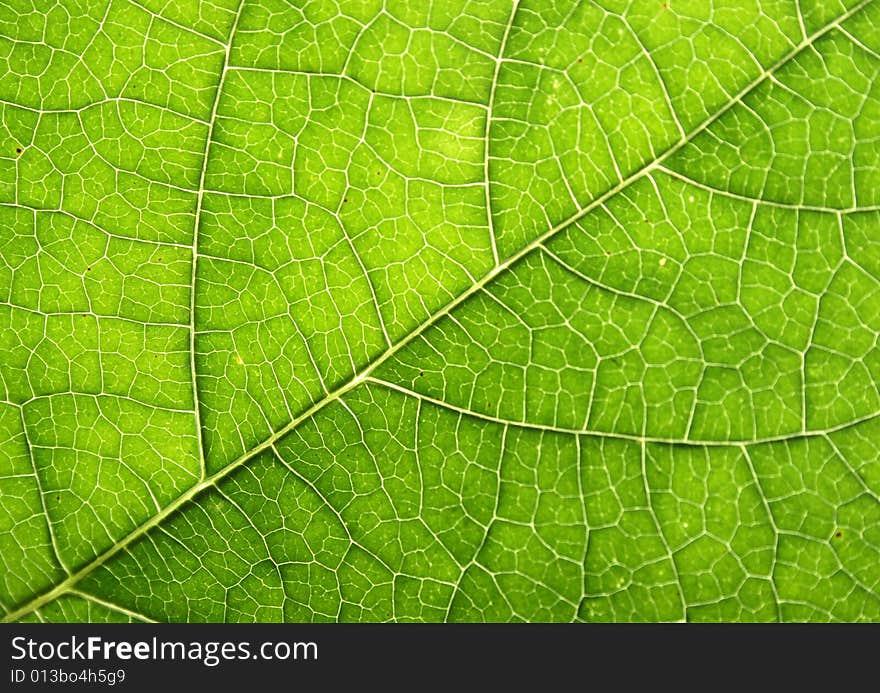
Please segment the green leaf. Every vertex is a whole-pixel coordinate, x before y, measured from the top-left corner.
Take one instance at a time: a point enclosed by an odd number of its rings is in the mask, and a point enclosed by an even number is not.
[[[273,0],[58,0],[52,4],[13,0],[0,9],[0,605],[9,620],[307,621],[312,620],[807,620],[880,620],[880,4],[871,0],[555,0],[450,0],[416,3]]]

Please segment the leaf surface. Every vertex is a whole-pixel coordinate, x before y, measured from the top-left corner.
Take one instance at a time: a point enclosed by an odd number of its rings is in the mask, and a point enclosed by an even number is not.
[[[873,2],[679,0],[364,2],[260,0],[60,0],[47,8],[13,0],[0,10],[0,604],[9,620],[307,621],[312,620],[693,620],[880,620],[880,4]]]

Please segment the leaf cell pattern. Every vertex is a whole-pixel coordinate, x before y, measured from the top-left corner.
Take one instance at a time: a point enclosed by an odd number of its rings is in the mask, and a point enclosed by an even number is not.
[[[434,0],[417,4],[379,0],[5,0],[0,10],[0,601],[7,620],[38,621],[741,621],[880,621],[880,3],[873,0]]]

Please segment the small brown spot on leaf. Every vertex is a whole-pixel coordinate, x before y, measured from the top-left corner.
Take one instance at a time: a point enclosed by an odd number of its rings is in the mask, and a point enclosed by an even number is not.
[[[841,538],[843,535],[842,531],[838,530],[839,531],[836,531],[834,536],[837,538]]]
[[[21,154],[22,152],[22,148],[16,148],[16,154]]]
[[[583,63],[583,58],[581,57],[580,56],[577,60],[578,63]]]

